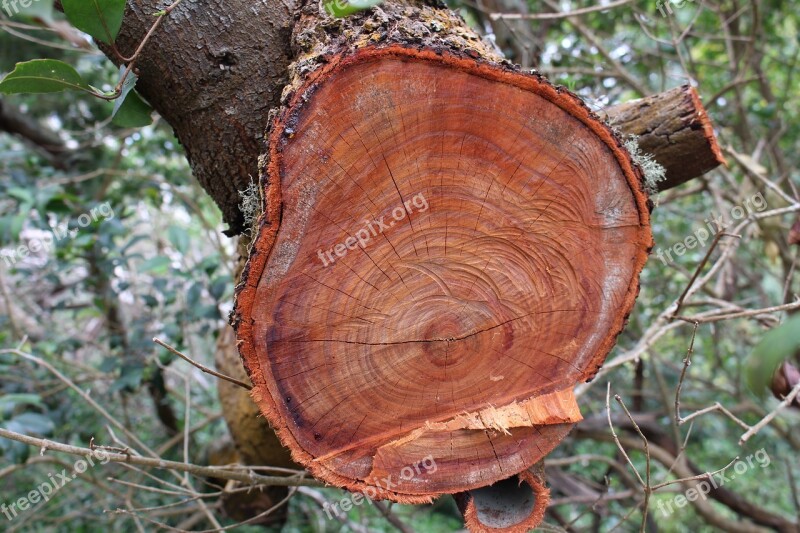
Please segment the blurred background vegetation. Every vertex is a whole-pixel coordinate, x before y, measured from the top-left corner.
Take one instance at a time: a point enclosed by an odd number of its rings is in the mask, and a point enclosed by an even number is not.
[[[150,341],[155,336],[213,368],[217,340],[231,310],[237,241],[224,236],[220,212],[194,179],[169,125],[158,119],[140,130],[110,125],[111,103],[66,92],[61,94],[0,96],[2,116],[22,116],[49,141],[34,142],[0,122],[0,173],[0,250],[23,248],[64,222],[77,233],[10,265],[0,257],[0,348],[32,354],[54,366],[165,459],[184,461],[183,432],[190,423],[189,462],[203,465],[228,437],[217,394],[217,382]],[[761,191],[770,209],[790,207],[800,185],[800,82],[800,19],[794,2],[777,0],[704,0],[673,2],[665,17],[656,0],[638,0],[576,17],[520,19],[497,17],[497,13],[552,14],[601,5],[608,1],[470,0],[450,4],[510,58],[577,92],[595,109],[690,82],[698,88],[730,164],[658,197],[653,220],[657,248],[667,249],[693,233],[708,217],[726,213]],[[788,411],[740,447],[741,425],[714,411],[678,427],[674,422],[675,395],[694,327],[679,321],[653,332],[661,313],[680,296],[709,247],[690,250],[668,265],[652,257],[643,274],[641,294],[628,326],[608,360],[637,352],[636,361],[614,367],[582,392],[581,405],[586,422],[556,449],[548,471],[554,499],[545,529],[561,531],[633,531],[642,528],[642,495],[610,437],[606,418],[606,382],[652,431],[653,444],[670,442],[701,471],[714,471],[763,448],[771,465],[753,467],[724,486],[737,497],[762,511],[796,521],[799,515],[798,417]],[[720,403],[749,425],[775,408],[777,399],[752,395],[744,384],[746,361],[764,333],[786,317],[798,293],[797,253],[787,238],[798,213],[787,212],[746,225],[731,256],[683,311],[691,315],[791,305],[779,312],[700,323],[682,393],[683,415]],[[183,499],[169,473],[111,464],[91,469],[47,502],[9,522],[0,515],[0,530],[13,531],[130,531],[158,529],[151,519],[185,531],[211,528],[198,499]],[[92,438],[122,448],[129,441],[67,384],[41,365],[8,351],[0,353],[0,428],[86,447]],[[1,14],[0,73],[9,73],[17,62],[46,57],[67,61],[95,87],[112,90],[118,70],[82,35],[54,14],[52,18]],[[290,499],[287,523],[271,526],[276,532],[389,531],[399,528],[377,506],[362,504],[340,519],[329,520],[320,505],[344,497],[338,490],[304,487]],[[13,501],[75,460],[0,438],[0,503]],[[463,524],[453,502],[444,498],[430,506],[391,506],[391,515],[412,532],[458,531]],[[692,503],[665,516],[657,505],[674,500],[679,484],[653,494],[646,531],[719,531]],[[114,213],[83,228],[77,218],[107,203]],[[713,513],[734,520],[749,516],[718,502],[710,502]],[[210,496],[206,506],[224,526],[236,524]],[[671,479],[670,465],[653,460],[651,467],[654,481]],[[219,490],[209,480],[194,479],[194,490],[210,493]],[[646,457],[634,449],[628,451],[640,472],[645,472]],[[262,531],[261,526],[243,525],[238,530]]]

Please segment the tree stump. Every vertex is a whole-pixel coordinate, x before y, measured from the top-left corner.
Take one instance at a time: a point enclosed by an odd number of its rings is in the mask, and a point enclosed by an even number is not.
[[[200,183],[218,204],[233,234],[244,228],[240,193],[255,175],[268,114],[281,105],[261,172],[265,206],[251,236],[255,239],[233,317],[241,355],[256,386],[254,399],[297,459],[327,481],[404,501],[424,501],[438,493],[488,485],[498,478],[526,479],[524,467],[556,445],[579,415],[570,392],[570,381],[588,378],[603,359],[632,302],[639,269],[649,242],[648,221],[638,173],[613,137],[573,97],[534,76],[519,74],[441,3],[394,0],[339,21],[326,17],[318,0],[246,2],[212,0],[202,6],[187,2],[167,19],[139,56],[137,88],[174,129]],[[622,133],[640,133],[640,146],[669,170],[660,190],[698,176],[723,161],[702,105],[690,89],[604,110]],[[284,461],[267,429],[231,387],[219,387],[227,422],[245,463]],[[130,2],[115,48],[99,45],[116,64],[134,53],[150,30],[158,1]],[[317,91],[329,84],[325,98],[335,97],[347,70],[363,60],[362,73],[372,81],[338,99],[341,107],[322,107]],[[460,492],[468,517],[493,508],[492,491]],[[389,217],[401,201],[407,215],[378,236],[374,217]],[[432,479],[393,484],[409,470],[397,467],[424,454],[411,475]],[[439,76],[436,81],[411,79],[398,63],[416,63],[416,74]],[[361,216],[367,217],[370,241],[346,243],[363,228]],[[220,347],[221,368],[230,368],[227,344],[223,334]],[[370,53],[370,47],[403,47],[396,53]],[[327,266],[312,263],[324,247]],[[520,508],[537,518],[543,497],[533,508]],[[395,201],[385,175],[391,167]],[[542,494],[536,484],[524,494]],[[387,471],[392,487],[379,477]]]
[[[638,277],[652,245],[648,205],[639,170],[614,134],[571,93],[555,88],[544,79],[458,51],[390,45],[337,54],[293,85],[293,92],[271,127],[269,156],[264,162],[265,203],[238,293],[234,317],[242,358],[254,385],[253,398],[297,461],[326,483],[405,503],[425,502],[438,495],[485,486],[525,470],[551,451],[580,418],[572,387],[595,374],[623,327],[638,292]]]

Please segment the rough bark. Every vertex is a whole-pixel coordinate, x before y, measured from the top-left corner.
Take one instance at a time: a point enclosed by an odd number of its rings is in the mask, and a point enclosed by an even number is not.
[[[230,432],[231,440],[225,442],[210,456],[211,464],[219,465],[236,463],[244,465],[263,465],[280,468],[299,469],[298,465],[293,462],[287,449],[281,444],[276,435],[250,398],[248,391],[227,381],[220,380],[217,385],[223,416]],[[237,520],[250,519],[283,500],[288,494],[288,487],[268,487],[260,490],[236,492],[224,495],[222,505],[227,515]],[[249,380],[238,357],[235,335],[232,329],[226,327],[221,333],[217,343],[216,360],[217,369],[224,374],[245,382]],[[277,524],[285,521],[287,509],[285,505],[261,520],[260,524]],[[243,487],[242,483],[230,482],[236,488]]]
[[[659,190],[665,190],[682,184],[726,163],[717,142],[712,125],[695,89],[687,84],[668,91],[607,108],[601,115],[622,132],[638,136],[638,143],[643,152],[650,154],[666,169],[666,179],[658,184]]]
[[[552,450],[580,417],[571,389],[595,373],[621,330],[638,291],[638,276],[652,242],[641,174],[616,136],[573,95],[501,61],[449,10],[411,4],[394,4],[348,22],[323,19],[316,4],[305,7],[294,32],[299,55],[269,138],[270,151],[262,169],[265,203],[237,297],[234,321],[244,362],[254,386],[253,396],[295,458],[319,478],[339,486],[403,502],[422,502],[436,496],[484,486],[529,468]],[[390,214],[403,223],[357,247],[354,236],[365,220],[382,220]],[[320,249],[341,242],[353,251],[326,264]],[[430,198],[430,213],[411,213],[419,196]],[[429,456],[437,467],[420,472],[418,467]]]
[[[244,228],[244,220],[239,208],[241,201],[239,191],[245,190],[250,182],[258,180],[258,156],[263,152],[265,127],[270,109],[277,105],[280,92],[287,79],[287,67],[290,59],[289,46],[294,8],[293,0],[211,0],[206,2],[184,2],[171,13],[148,44],[137,64],[139,77],[137,88],[171,126],[185,150],[195,176],[220,207],[225,222],[230,225],[230,233],[238,233]],[[124,24],[116,43],[123,55],[131,56],[153,23],[153,14],[163,8],[163,3],[156,0],[129,1]],[[118,64],[118,59],[106,47],[105,52]]]

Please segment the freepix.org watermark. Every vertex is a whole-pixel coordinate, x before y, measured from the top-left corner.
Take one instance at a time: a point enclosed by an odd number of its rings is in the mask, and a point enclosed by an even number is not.
[[[53,495],[90,468],[96,466],[96,462],[103,465],[107,464],[110,458],[107,452],[95,448],[91,453],[75,462],[70,473],[65,468],[56,473],[49,473],[47,480],[28,492],[27,495],[9,503],[0,503],[0,511],[8,521],[12,521],[21,513],[34,508],[39,504],[48,502]]]
[[[336,258],[343,258],[349,250],[353,250],[357,247],[365,248],[370,240],[392,227],[398,222],[411,215],[415,207],[418,212],[428,211],[429,205],[423,194],[419,193],[391,211],[391,220],[385,221],[389,215],[383,216],[373,221],[365,220],[365,226],[358,230],[354,235],[349,237],[342,243],[337,244],[326,250],[319,249],[317,255],[325,267],[335,263]]]
[[[56,243],[68,238],[73,239],[78,233],[80,228],[85,228],[94,222],[111,220],[116,216],[110,203],[106,202],[95,207],[90,211],[78,216],[72,230],[69,229],[69,221],[61,223],[50,232],[42,232],[40,236],[28,239],[26,243],[15,248],[0,250],[0,258],[6,267],[12,267],[20,260],[25,258],[32,254],[37,254],[42,251],[48,252]]]
[[[680,9],[688,3],[692,3],[696,0],[657,0],[656,5],[657,8],[663,17],[673,14],[673,7]]]
[[[408,481],[422,475],[435,473],[438,467],[432,455],[429,455],[413,466],[407,466],[402,469],[399,474],[399,480],[390,475],[376,483],[376,487],[367,487],[364,491],[345,495],[339,502],[331,503],[327,502],[322,506],[329,520],[340,516],[340,512],[348,513],[354,506],[360,506],[366,501],[371,505],[373,500],[378,496],[378,489],[388,490],[392,490],[398,485],[400,481]]]
[[[713,213],[711,217],[704,219],[705,226],[697,228],[692,235],[688,236],[682,241],[665,250],[660,248],[656,251],[656,255],[666,266],[675,261],[673,254],[678,257],[683,256],[687,251],[698,247],[702,247],[717,234],[725,231],[736,221],[744,219],[754,212],[763,212],[767,207],[767,202],[763,195],[759,192],[731,209],[727,218],[723,213],[717,216]]]
[[[30,8],[34,4],[43,0],[2,0],[2,8],[5,13],[10,17],[20,14],[21,10]]]
[[[708,479],[698,483],[693,487],[667,501],[661,500],[657,506],[659,510],[664,516],[668,516],[676,510],[685,507],[689,502],[693,502],[699,499],[705,500],[712,489],[717,489],[738,476],[742,476],[755,466],[754,462],[763,469],[771,465],[771,460],[764,447],[756,452],[737,462],[725,470],[708,475]]]

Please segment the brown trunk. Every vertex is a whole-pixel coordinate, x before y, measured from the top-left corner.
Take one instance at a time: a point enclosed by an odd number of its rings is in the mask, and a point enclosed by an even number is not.
[[[595,374],[620,332],[638,291],[638,276],[652,242],[642,176],[615,135],[572,94],[496,60],[475,35],[447,10],[397,4],[330,32],[314,7],[306,8],[294,33],[302,54],[270,135],[270,151],[262,170],[265,204],[237,297],[235,316],[240,350],[254,386],[253,397],[298,462],[331,484],[403,502],[423,502],[439,495],[481,487],[527,469],[551,451],[581,417],[571,389]]]
[[[224,220],[231,228],[229,233],[239,233],[246,225],[238,205],[242,202],[239,193],[258,180],[258,158],[264,148],[264,131],[270,110],[277,105],[281,90],[287,79],[287,68],[290,58],[289,45],[294,4],[292,0],[210,0],[202,2],[185,2],[169,16],[149,42],[137,64],[140,77],[137,88],[172,127],[185,150],[195,176],[220,207]],[[163,9],[163,2],[155,0],[128,2],[124,25],[116,43],[123,55],[131,56],[154,22],[153,14]],[[108,49],[103,49],[111,59],[119,62]]]
[[[543,463],[539,464],[517,475],[489,486],[469,491],[455,495],[456,502],[463,515],[468,529],[474,533],[525,533],[532,530],[542,521],[550,500],[550,493],[546,486]]]
[[[223,414],[230,432],[231,438],[221,449],[217,447],[215,456],[220,456],[218,462],[211,464],[223,464],[264,465],[281,468],[298,469],[298,465],[293,462],[287,449],[283,447],[277,437],[250,398],[248,391],[227,381],[219,380],[218,391]],[[222,503],[227,515],[237,520],[246,520],[259,514],[275,505],[288,495],[288,487],[268,487],[258,490],[235,492],[226,495]],[[232,329],[226,328],[221,333],[217,343],[216,362],[217,369],[224,374],[246,382],[248,378],[240,362],[236,348],[236,339]],[[285,522],[287,508],[283,506],[259,522],[264,525]],[[232,488],[239,488],[242,484],[228,481]]]

